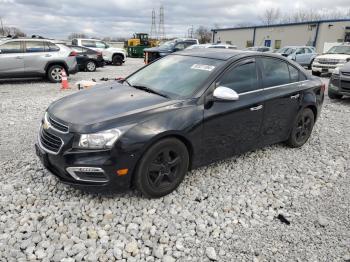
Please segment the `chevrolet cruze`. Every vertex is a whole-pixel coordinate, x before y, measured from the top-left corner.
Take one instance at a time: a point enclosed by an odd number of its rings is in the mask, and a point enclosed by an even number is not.
[[[305,70],[297,64],[279,55],[228,50],[193,49],[172,54],[142,68],[123,80],[108,83],[70,95],[52,103],[45,112],[38,136],[36,151],[45,167],[65,183],[96,191],[119,190],[134,186],[147,197],[160,197],[170,193],[177,188],[189,170],[254,149],[280,142],[284,142],[291,147],[300,147],[309,139],[315,122],[320,113],[324,97],[324,85],[319,78],[307,74]]]

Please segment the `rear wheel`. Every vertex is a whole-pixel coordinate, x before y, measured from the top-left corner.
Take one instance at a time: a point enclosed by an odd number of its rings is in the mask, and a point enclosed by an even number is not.
[[[96,71],[96,63],[93,61],[88,61],[86,64],[86,69],[88,72],[92,72]]]
[[[328,97],[331,99],[341,99],[342,97],[343,96],[338,94],[331,92],[333,91],[328,90]]]
[[[314,114],[312,110],[308,108],[306,108],[301,111],[298,114],[293,126],[289,139],[287,140],[287,144],[291,147],[300,147],[305,144],[311,135],[313,129],[315,118]]]
[[[123,63],[123,57],[120,55],[114,55],[112,59],[112,64],[114,65],[121,66]]]
[[[136,187],[141,193],[147,197],[155,198],[164,196],[175,190],[182,181],[188,169],[189,163],[189,155],[186,147],[182,142],[175,138],[168,138],[160,141],[151,146],[143,156],[141,159],[136,171],[134,181]]]
[[[61,75],[64,68],[60,65],[54,65],[50,66],[47,72],[47,76],[49,81],[53,83],[57,83],[61,82],[62,77]]]
[[[312,71],[312,75],[317,76],[321,76],[321,73],[316,71]]]

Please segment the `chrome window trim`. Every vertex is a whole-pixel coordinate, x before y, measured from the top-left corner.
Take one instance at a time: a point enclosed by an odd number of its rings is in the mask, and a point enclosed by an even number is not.
[[[85,172],[87,173],[92,172],[99,172],[104,174],[105,176],[105,173],[103,169],[98,167],[67,167],[66,170],[74,179],[78,181],[89,182],[101,183],[105,183],[109,181],[109,180],[107,177],[105,180],[95,181],[97,180],[87,179],[82,179],[75,174],[76,171]],[[81,170],[84,169],[90,169],[92,170],[83,171]]]
[[[310,80],[301,80],[303,81],[294,82],[286,84],[274,86],[269,87],[256,90],[248,91],[249,92],[240,93],[237,95],[241,96],[250,94],[264,91],[278,88],[288,86],[292,84],[299,84],[304,82],[308,82]]]
[[[61,140],[62,144],[57,152],[52,151],[44,147],[42,143],[41,142],[41,136],[43,129],[41,125],[40,130],[38,136],[38,143],[41,149],[42,149],[46,152],[54,155],[58,155],[64,145],[64,142],[60,137],[56,136]]]

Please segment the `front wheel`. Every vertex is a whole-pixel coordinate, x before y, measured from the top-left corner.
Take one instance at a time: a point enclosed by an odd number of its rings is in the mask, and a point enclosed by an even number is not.
[[[121,66],[123,63],[123,57],[120,55],[114,55],[112,59],[112,64],[114,65]]]
[[[175,190],[182,181],[188,170],[189,162],[189,155],[186,147],[182,142],[175,138],[166,138],[152,145],[143,156],[140,161],[135,174],[134,181],[135,186],[141,193],[147,197],[154,198],[165,196]]]
[[[300,147],[306,143],[311,135],[313,128],[315,120],[315,118],[314,114],[312,110],[308,108],[304,109],[298,113],[296,120],[293,125],[293,127],[289,138],[287,141],[287,145],[288,145],[295,148]]]

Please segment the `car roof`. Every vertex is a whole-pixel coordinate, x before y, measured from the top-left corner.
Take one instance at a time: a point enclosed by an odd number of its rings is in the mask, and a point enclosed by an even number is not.
[[[201,49],[188,49],[170,54],[171,55],[178,55],[191,56],[207,58],[221,60],[228,60],[234,57],[241,58],[247,56],[253,56],[251,55],[260,56],[267,56],[281,59],[286,60],[285,58],[277,54],[264,53],[253,51],[234,50],[232,49],[213,49],[203,48]]]

